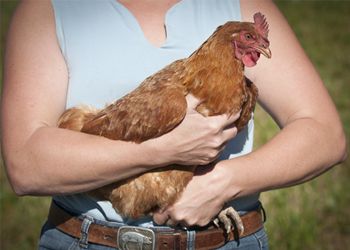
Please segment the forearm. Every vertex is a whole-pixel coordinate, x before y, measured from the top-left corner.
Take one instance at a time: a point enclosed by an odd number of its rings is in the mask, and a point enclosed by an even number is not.
[[[139,144],[129,142],[110,140],[106,138],[54,127],[40,125],[38,128],[32,129],[35,123],[31,125],[15,122],[6,115],[4,119],[2,144],[8,172],[13,187],[18,194],[30,194],[41,195],[66,194],[86,191],[139,174],[152,169],[172,164],[187,165],[196,165],[207,164],[215,159],[220,150],[218,146],[235,136],[237,130],[233,128],[223,129],[237,119],[238,114],[230,117],[222,116],[205,117],[193,111],[198,100],[189,103],[189,112],[181,123],[174,130],[159,137],[145,141]],[[198,132],[193,134],[193,128],[197,128]]]
[[[257,150],[245,156],[230,160],[225,161],[220,164],[220,168],[223,168],[226,173],[231,173],[230,190],[229,198],[234,198],[268,190],[290,186],[312,179],[344,159],[346,150],[345,140],[341,126],[335,126],[334,129],[316,121],[310,118],[306,118],[296,120],[283,128],[274,138]]]
[[[153,157],[155,148],[150,143],[146,145],[120,141],[113,141],[102,137],[94,136],[53,127],[41,127],[34,132],[24,145],[16,149],[6,148],[6,162],[7,168],[12,185],[18,194],[28,194],[43,195],[62,194],[82,192],[96,188],[128,177],[145,171],[157,166],[161,165],[161,159]]]

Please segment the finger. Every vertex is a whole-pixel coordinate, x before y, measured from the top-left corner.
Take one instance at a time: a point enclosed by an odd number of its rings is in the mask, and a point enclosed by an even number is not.
[[[166,225],[172,227],[178,226],[176,225],[179,223],[176,223],[170,218],[166,221]]]
[[[210,162],[205,165],[215,164],[213,165],[215,165],[218,159],[222,156],[222,152],[225,150],[227,141],[231,139],[232,138],[225,138],[225,142],[224,140],[223,142],[220,146],[216,148],[217,152],[216,156],[207,160]]]
[[[186,96],[187,108],[187,109],[193,111],[191,110],[195,110],[195,108],[202,102],[197,98],[192,95],[193,94],[189,94]]]
[[[218,153],[219,151],[217,158],[219,158],[220,157],[222,152],[225,150],[226,144],[225,142],[227,141],[225,141],[218,149]]]
[[[220,128],[224,129],[225,128],[229,126],[232,126],[235,121],[240,117],[241,111],[240,109],[240,111],[234,114],[229,116],[230,115],[225,114],[221,115],[218,115],[206,117],[206,119],[211,119],[214,123],[216,122]]]
[[[228,126],[235,122],[237,120],[238,120],[241,114],[241,110],[238,111],[238,112],[227,117],[227,119],[225,123],[225,126]]]
[[[169,214],[167,212],[159,213],[161,212],[156,212],[155,214],[154,212],[153,218],[154,222],[159,225],[163,225],[164,224],[168,221],[169,217]]]
[[[231,127],[233,128],[228,128],[224,130],[223,130],[222,134],[224,143],[225,143],[230,140],[234,138],[237,134],[238,132],[237,127]]]

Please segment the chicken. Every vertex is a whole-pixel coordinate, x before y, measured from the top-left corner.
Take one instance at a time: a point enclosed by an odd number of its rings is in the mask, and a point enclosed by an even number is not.
[[[140,86],[125,96],[101,110],[95,110],[84,107],[75,107],[67,110],[61,117],[58,123],[59,127],[106,137],[115,140],[131,141],[137,143],[160,136],[174,129],[184,118],[187,108],[186,95],[191,94],[202,101],[195,109],[204,116],[224,114],[232,115],[241,110],[241,114],[235,125],[240,131],[250,119],[255,105],[258,93],[257,87],[244,76],[244,66],[250,67],[255,65],[261,53],[270,59],[269,42],[267,38],[268,32],[268,25],[262,13],[255,13],[254,18],[254,23],[246,22],[230,22],[218,27],[214,33],[192,54],[187,58],[172,63],[143,81]],[[125,217],[138,218],[173,204],[191,179],[197,166],[186,166],[172,165],[153,170],[100,188],[89,193],[102,199],[110,200],[114,208]],[[224,221],[227,231],[231,230],[231,225],[226,225],[229,217],[240,223],[234,210],[230,209],[219,215],[220,221]]]

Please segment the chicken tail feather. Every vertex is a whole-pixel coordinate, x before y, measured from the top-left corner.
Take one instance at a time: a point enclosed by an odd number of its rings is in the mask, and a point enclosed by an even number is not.
[[[58,121],[58,127],[72,130],[77,131],[81,131],[81,130],[83,126],[87,121],[91,119],[97,114],[98,110],[88,106],[79,106],[81,107],[76,107],[68,109],[64,112]]]

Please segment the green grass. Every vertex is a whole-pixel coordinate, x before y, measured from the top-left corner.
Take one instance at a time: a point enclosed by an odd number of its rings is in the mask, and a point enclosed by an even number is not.
[[[320,249],[329,250],[346,249],[350,244],[350,160],[310,182],[291,188],[273,191],[262,194],[262,199],[267,211],[267,225],[272,250],[307,250]],[[306,51],[317,68],[339,111],[345,128],[348,141],[350,134],[350,27],[350,1],[297,1],[277,1],[278,5],[289,21]],[[41,225],[46,217],[50,198],[23,197],[19,198],[14,195],[6,179],[3,169],[0,173],[0,249],[8,250],[27,249],[35,249]],[[256,111],[256,148],[263,144],[278,132],[277,127],[259,106]],[[1,8],[1,52],[3,52],[4,37],[10,14],[17,2],[0,0]]]

